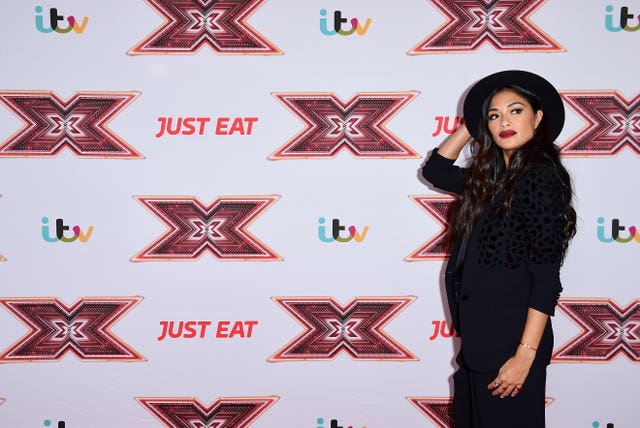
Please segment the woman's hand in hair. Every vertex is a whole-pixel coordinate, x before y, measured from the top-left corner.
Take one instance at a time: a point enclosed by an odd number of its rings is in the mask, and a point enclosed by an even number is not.
[[[438,149],[438,153],[444,157],[453,160],[457,159],[457,158],[464,147],[470,140],[471,136],[465,124],[461,123],[453,133],[448,136]]]

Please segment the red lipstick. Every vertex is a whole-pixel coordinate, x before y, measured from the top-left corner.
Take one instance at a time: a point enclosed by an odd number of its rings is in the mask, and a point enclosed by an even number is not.
[[[499,136],[502,138],[507,138],[512,136],[516,134],[516,132],[512,130],[507,130],[499,133]]]

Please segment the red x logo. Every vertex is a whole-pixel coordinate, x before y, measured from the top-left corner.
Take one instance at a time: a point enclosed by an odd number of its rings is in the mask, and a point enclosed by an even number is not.
[[[162,422],[165,427],[170,428],[234,428],[247,427],[253,422],[278,400],[278,397],[272,396],[268,397],[220,398],[207,407],[195,398],[137,398],[135,399]]]
[[[0,102],[6,106],[24,122],[25,126],[3,143],[0,147],[0,157],[33,156],[50,157],[58,155],[64,148],[68,148],[79,157],[106,158],[142,158],[140,154],[106,127],[108,122],[138,96],[139,92],[107,93],[78,92],[67,101],[62,100],[52,92],[22,91],[0,92]]]
[[[29,328],[28,333],[0,355],[0,361],[7,362],[38,361],[59,361],[66,353],[72,353],[82,360],[101,361],[144,361],[143,357],[110,332],[110,328],[114,324],[143,299],[141,297],[115,298],[81,298],[71,306],[67,306],[56,298],[0,298],[0,303]]]
[[[412,296],[404,297],[359,297],[343,306],[330,297],[308,298],[273,298],[277,303],[303,326],[305,330],[271,357],[268,361],[317,360],[329,360],[334,358],[341,352],[347,352],[353,359],[366,360],[380,360],[413,361],[416,357],[381,330],[387,323],[416,298]]]
[[[633,362],[640,362],[640,299],[633,300],[625,309],[620,307],[610,299],[559,299],[558,308],[581,328],[581,332],[572,339],[555,351],[552,357],[552,362],[609,362],[621,354]]]
[[[564,91],[560,94],[564,100],[587,124],[584,128],[563,144],[560,151],[563,156],[614,156],[624,148],[628,147],[640,156],[640,93],[630,100],[625,99],[622,95],[615,91],[599,92],[570,92]]]
[[[408,54],[412,55],[435,53],[474,51],[487,42],[500,51],[565,51],[562,47],[530,21],[530,15],[535,12],[546,0],[431,0],[432,4],[446,17],[447,21],[438,29],[411,49]]]
[[[164,19],[164,23],[144,40],[130,51],[129,55],[150,54],[193,54],[207,44],[218,54],[281,54],[281,51],[247,24],[247,20],[262,4],[266,0],[146,0]]]
[[[454,201],[453,197],[433,196],[409,196],[415,202],[433,218],[442,228],[438,233],[431,238],[419,248],[404,259],[407,261],[442,260],[449,256],[449,251],[446,244],[448,221],[448,212]]]
[[[359,93],[345,103],[332,93],[280,93],[274,95],[305,124],[305,128],[287,143],[270,156],[271,160],[317,158],[333,158],[343,149],[360,158],[419,158],[418,154],[385,128],[385,124],[402,108],[417,95],[417,92],[402,92],[400,93]]]
[[[166,232],[134,257],[131,261],[152,261],[195,260],[208,251],[217,258],[227,260],[260,260],[265,261],[282,260],[278,255],[245,229],[265,210],[278,199],[278,196],[244,197],[219,197],[207,206],[194,197],[135,197],[160,220],[169,228]]]

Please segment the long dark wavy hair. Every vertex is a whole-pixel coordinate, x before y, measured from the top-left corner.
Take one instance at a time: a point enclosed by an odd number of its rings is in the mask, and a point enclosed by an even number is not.
[[[519,148],[510,156],[508,166],[505,163],[502,149],[493,141],[487,125],[489,104],[495,94],[506,89],[513,91],[528,101],[534,112],[542,110],[539,98],[528,90],[517,86],[505,86],[493,91],[484,102],[482,108],[482,116],[476,138],[471,144],[471,158],[463,178],[463,192],[454,205],[450,219],[449,240],[450,245],[459,237],[464,236],[468,238],[478,217],[485,206],[494,202],[494,197],[503,191],[504,199],[492,214],[497,215],[509,212],[516,182],[528,168],[543,163],[548,163],[552,165],[562,184],[562,197],[565,210],[563,214],[565,222],[563,242],[563,258],[569,243],[576,231],[576,213],[572,205],[573,190],[570,177],[560,160],[558,147],[553,143],[547,118],[543,110],[543,116],[530,141]]]

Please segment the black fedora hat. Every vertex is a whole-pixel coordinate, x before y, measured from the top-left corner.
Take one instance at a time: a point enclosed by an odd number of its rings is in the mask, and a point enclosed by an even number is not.
[[[563,127],[565,119],[565,111],[563,102],[558,92],[552,84],[540,76],[530,72],[518,70],[507,70],[488,75],[474,84],[468,92],[464,101],[463,109],[464,119],[468,130],[473,137],[477,138],[480,122],[482,118],[483,103],[493,92],[506,86],[517,86],[525,89],[535,94],[540,100],[543,112],[547,119],[553,142],[558,137]]]

